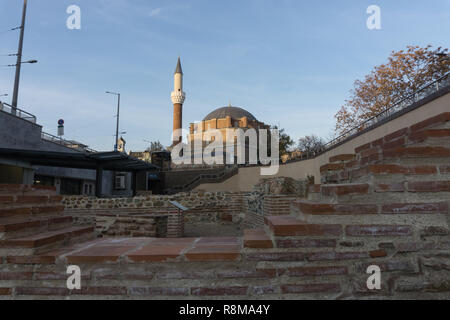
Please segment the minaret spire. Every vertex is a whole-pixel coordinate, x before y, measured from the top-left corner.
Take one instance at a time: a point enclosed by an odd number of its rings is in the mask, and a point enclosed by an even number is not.
[[[182,70],[180,57],[178,57],[178,60],[176,68],[174,73],[177,74],[177,73],[182,74],[183,74],[183,71]]]
[[[174,133],[178,130],[182,129],[182,106],[185,100],[185,94],[183,91],[183,73],[181,65],[181,60],[179,56],[178,58],[177,65],[175,70],[174,77],[174,90],[171,94],[171,99],[174,106],[173,129]],[[174,137],[173,146],[181,141],[181,138],[176,138]]]

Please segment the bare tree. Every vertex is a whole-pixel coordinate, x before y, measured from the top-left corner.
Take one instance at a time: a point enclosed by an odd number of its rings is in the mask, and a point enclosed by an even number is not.
[[[304,153],[309,154],[315,154],[323,150],[325,146],[325,140],[321,138],[313,134],[312,134],[299,139],[298,144],[298,149]]]

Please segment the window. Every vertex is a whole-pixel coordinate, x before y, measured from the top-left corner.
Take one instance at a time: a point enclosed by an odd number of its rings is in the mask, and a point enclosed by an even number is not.
[[[126,177],[124,173],[116,173],[115,178],[114,184],[114,188],[117,190],[122,190],[126,189],[126,182],[125,184]]]

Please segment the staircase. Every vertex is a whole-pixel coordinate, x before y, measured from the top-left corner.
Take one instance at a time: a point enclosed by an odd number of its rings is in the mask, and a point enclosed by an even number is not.
[[[329,159],[329,163],[321,167],[322,185],[310,186],[308,199],[294,201],[290,219],[295,219],[296,226],[302,223],[319,226],[328,230],[330,221],[346,225],[345,236],[360,232],[367,234],[408,234],[407,229],[412,234],[414,230],[431,225],[447,226],[450,195],[450,113],[444,113],[440,115],[391,134],[355,149],[355,154],[338,155]],[[353,223],[366,224],[365,231],[360,227],[354,227]],[[389,229],[382,225],[388,223]]]
[[[21,185],[0,185],[0,256],[26,256],[44,253],[76,242],[88,240],[94,238],[94,227],[74,227],[72,224],[72,217],[63,215],[64,208],[61,204],[62,196],[56,194],[56,189],[52,187],[33,186]]]
[[[355,153],[339,155],[329,159],[329,163],[321,167],[321,185],[313,185],[309,187],[308,199],[292,201],[290,215],[265,217],[265,229],[245,231],[243,245],[249,250],[255,250],[268,261],[308,261],[308,266],[293,268],[290,272],[300,275],[316,274],[326,278],[332,275],[347,274],[365,274],[365,267],[372,264],[379,265],[383,272],[401,272],[407,274],[394,278],[396,285],[386,283],[382,285],[391,292],[403,290],[407,292],[426,290],[447,291],[439,279],[446,276],[439,273],[448,262],[445,254],[450,248],[450,217],[449,213],[450,189],[450,113],[445,113],[401,130],[355,149]],[[368,293],[364,281],[354,277],[351,284],[353,292]],[[438,273],[429,273],[429,268],[433,268]],[[439,267],[428,262],[433,260]]]

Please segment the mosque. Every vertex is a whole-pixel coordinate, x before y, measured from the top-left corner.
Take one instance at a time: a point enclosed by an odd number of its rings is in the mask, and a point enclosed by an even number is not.
[[[192,142],[195,140],[201,140],[202,149],[211,143],[215,138],[215,134],[221,133],[224,146],[227,144],[227,137],[231,136],[225,132],[229,133],[241,129],[244,133],[249,129],[256,129],[256,133],[260,129],[270,129],[270,126],[257,120],[250,112],[242,108],[234,106],[230,105],[216,109],[208,114],[203,120],[197,123],[191,123],[189,129],[188,142]],[[173,115],[173,133],[182,128],[183,105],[186,95],[183,89],[183,73],[179,57],[174,74],[174,90],[171,95],[174,110]],[[182,138],[174,136],[172,147],[181,142]],[[236,154],[236,144],[237,142],[236,135],[231,134],[234,140],[231,144],[235,146],[233,156]],[[246,159],[248,159],[248,154],[251,147],[246,143],[245,149],[246,151]],[[224,158],[227,158],[226,151],[224,151]],[[255,148],[257,149],[257,143]]]

